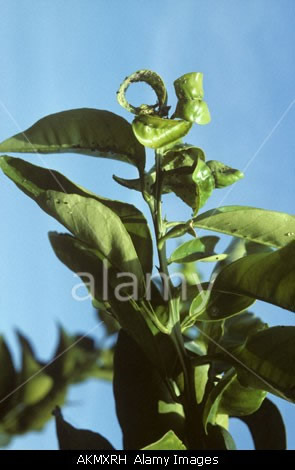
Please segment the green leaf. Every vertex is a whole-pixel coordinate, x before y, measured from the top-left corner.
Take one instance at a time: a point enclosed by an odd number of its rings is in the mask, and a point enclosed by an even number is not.
[[[201,206],[202,207],[210,196],[214,188],[214,180],[210,170],[201,158],[199,158],[195,166],[186,166],[171,170],[165,172],[164,177],[164,184],[163,182],[164,192],[168,193],[172,191],[188,205],[193,209],[195,214]]]
[[[99,434],[94,432],[82,429],[78,429],[74,427],[64,420],[61,411],[59,407],[55,407],[54,414],[56,421],[56,427],[59,445],[60,450],[114,450],[114,448],[109,441]]]
[[[231,435],[228,430],[221,426],[217,425],[213,425],[209,423],[208,426],[208,437],[206,441],[208,450],[236,450],[236,446],[234,441]]]
[[[295,357],[295,351],[294,347],[295,337],[295,327],[291,326],[278,326],[266,329],[249,336],[243,345],[231,350],[232,357],[238,359],[234,365],[238,373],[238,377],[242,385],[260,389],[267,391],[294,402],[295,400],[295,373],[294,369]]]
[[[43,369],[42,365],[35,358],[26,338],[20,334],[18,334],[19,339],[22,349],[22,366],[19,378],[20,393],[21,397],[17,397],[26,405],[33,405],[42,400],[50,391],[53,387],[54,383],[52,378]]]
[[[294,290],[295,276],[295,240],[284,247],[271,253],[265,253],[249,255],[239,259],[233,263],[224,267],[217,276],[214,283],[215,288],[222,291],[255,298],[295,312],[295,294]]]
[[[215,284],[210,290],[208,283],[204,283],[200,286],[200,292],[196,288],[197,295],[193,300],[190,307],[190,316],[196,320],[201,321],[217,321],[239,314],[248,308],[254,303],[254,299],[246,296],[233,294],[224,292],[221,289],[215,288]]]
[[[168,263],[173,263],[171,262],[180,263],[191,262],[199,260],[202,261],[212,261],[212,262],[223,259],[228,255],[218,254],[214,253],[215,246],[219,240],[219,237],[211,236],[205,236],[197,239],[186,242],[176,248],[169,258]]]
[[[202,100],[204,96],[203,85],[203,73],[197,72],[192,72],[183,75],[174,81],[174,86],[176,94],[179,99],[198,99]]]
[[[222,397],[226,390],[235,379],[236,375],[235,370],[231,369],[225,373],[222,379],[214,387],[211,391],[208,396],[204,407],[203,416],[203,426],[208,434],[208,425],[209,423],[213,425],[216,423],[216,419],[219,411],[219,407]]]
[[[172,430],[181,438],[184,431],[183,411],[181,405],[174,402],[171,397],[170,392],[157,371],[140,347],[124,330],[120,330],[114,358],[114,392],[118,419],[123,432],[124,449],[141,449],[160,439],[168,431]]]
[[[181,144],[183,143],[175,145],[164,153],[162,161],[162,169],[165,171],[174,170],[179,168],[190,167],[195,167],[199,159],[205,161],[205,155],[203,150],[190,144]]]
[[[103,263],[94,250],[87,245],[76,238],[68,234],[63,234],[55,232],[49,232],[49,239],[55,253],[59,260],[75,273],[82,273],[80,276],[82,280],[92,295],[96,302],[100,302],[100,307],[105,307],[105,304],[108,304],[107,299],[104,299],[104,284],[103,280],[104,272],[104,268]],[[112,268],[108,268],[108,280],[115,288],[116,274]],[[92,284],[90,276],[92,276],[95,282]]]
[[[239,419],[246,423],[253,437],[255,448],[257,450],[285,450],[287,445],[286,440],[286,435],[285,426],[279,410],[269,399],[265,399],[260,408],[254,413],[248,416],[239,416]]]
[[[237,377],[236,377],[225,390],[220,400],[218,408],[218,412],[222,414],[227,414],[231,416],[242,416],[251,414],[258,410],[266,396],[267,392],[262,390],[256,389],[249,387],[242,386],[239,381]]]
[[[186,448],[179,438],[177,437],[173,431],[168,431],[164,436],[157,441],[143,448],[143,450],[157,451],[160,450],[186,450]]]
[[[180,99],[178,101],[176,109],[173,117],[180,118],[192,123],[194,122],[200,125],[204,125],[208,124],[211,120],[211,118],[207,103],[205,101],[196,99],[192,100],[186,99]]]
[[[215,181],[215,188],[223,188],[233,184],[244,177],[244,175],[241,171],[232,168],[226,165],[221,162],[215,160],[211,160],[206,162],[212,173]]]
[[[130,163],[138,167],[141,172],[144,170],[145,162],[145,150],[134,137],[131,126],[125,119],[109,111],[94,109],[83,108],[60,112],[45,117],[36,122],[32,127],[4,141],[0,145],[0,152],[53,153],[78,153],[93,156],[105,157]]]
[[[279,248],[285,245],[295,237],[295,216],[284,213],[244,206],[226,206],[208,211],[200,215],[194,219],[194,226],[205,229],[219,232],[256,242],[262,244]]]
[[[115,201],[101,197],[72,182],[59,172],[31,164],[21,159],[5,156],[0,157],[0,158],[0,166],[4,173],[27,195],[37,202],[37,198],[49,190],[58,191],[70,194],[74,194],[89,198],[94,199],[114,212],[119,217],[132,240],[143,269],[145,273],[151,273],[153,264],[152,255],[152,241],[147,222],[142,213],[132,205],[118,201]]]
[[[117,93],[117,99],[119,103],[123,108],[132,113],[137,114],[143,113],[146,114],[150,114],[155,112],[155,108],[159,108],[158,112],[166,114],[167,108],[166,106],[167,102],[167,93],[164,82],[160,76],[154,72],[149,70],[144,69],[136,72],[127,77],[121,85]],[[127,90],[131,83],[135,83],[138,82],[144,82],[151,86],[157,96],[158,102],[154,105],[148,105],[144,104],[138,107],[131,106],[126,99],[126,94]]]
[[[11,403],[12,395],[10,395],[16,387],[16,383],[17,377],[16,373],[10,352],[5,340],[1,335],[0,337],[0,361],[3,366],[1,367],[0,382],[0,418],[3,413],[5,415],[6,411],[8,410]]]
[[[191,122],[195,122],[199,124],[206,124],[211,121],[210,114],[207,105],[203,100],[204,95],[203,86],[203,73],[194,72],[183,75],[174,82],[175,91],[179,101],[178,102],[174,116],[184,119]]]
[[[245,343],[246,339],[257,332],[268,328],[268,325],[262,321],[259,317],[257,317],[252,313],[248,312],[244,312],[236,316],[226,319],[224,326],[224,333],[221,342],[222,347],[226,349],[230,350]]]
[[[138,283],[139,291],[140,296],[143,290],[143,272],[130,236],[118,216],[111,210],[96,200],[73,194],[66,194],[54,191],[47,191],[37,198],[37,202],[43,210],[54,217],[76,236],[76,237],[96,250],[98,257],[108,260],[117,272],[131,273],[135,276]]]
[[[47,374],[51,376],[55,382],[78,383],[90,377],[108,380],[112,380],[112,359],[113,353],[111,349],[107,350],[102,350],[96,346],[92,338],[85,336],[69,336],[60,326],[59,331],[59,340],[53,358],[46,367]]]
[[[157,116],[140,115],[135,118],[132,124],[133,131],[139,142],[143,145],[154,149],[158,149],[174,142],[185,136],[189,131],[191,127],[191,123],[181,120],[164,119]]]

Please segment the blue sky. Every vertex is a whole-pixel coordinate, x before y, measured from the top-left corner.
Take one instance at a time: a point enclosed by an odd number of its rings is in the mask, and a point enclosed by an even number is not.
[[[229,192],[225,190],[216,191],[208,204],[208,209],[222,203],[254,206],[294,213],[294,140],[295,101],[294,23],[295,9],[293,0],[184,0],[149,0],[82,0],[0,0],[1,17],[0,42],[1,71],[0,78],[0,140],[26,128],[44,115],[71,108],[92,107],[110,110],[130,119],[129,115],[116,103],[116,90],[125,76],[141,68],[153,69],[166,81],[171,105],[175,105],[173,81],[185,72],[198,71],[204,72],[205,95],[213,118],[209,126],[193,128],[189,140],[204,149],[208,159],[216,159],[242,170],[246,167],[246,177]],[[41,358],[47,359],[55,347],[57,322],[62,323],[69,332],[86,332],[97,323],[89,302],[75,302],[70,295],[75,281],[73,275],[55,258],[47,239],[47,231],[60,229],[58,223],[44,214],[10,182],[0,174],[0,254],[1,312],[0,329],[8,338],[18,360],[13,330],[17,327],[31,338]],[[112,182],[112,173],[125,177],[135,177],[135,171],[121,163],[80,156],[62,155],[43,157],[43,164],[36,155],[27,155],[29,161],[59,170],[75,181],[104,196],[128,201],[145,210],[136,193],[131,193]],[[120,447],[120,431],[115,417],[111,386],[93,380],[72,388],[64,414],[72,424],[97,430],[109,438],[115,446]],[[44,431],[16,438],[9,448],[17,449],[57,448],[53,422]],[[292,313],[258,302],[254,311],[271,324],[295,324]],[[289,448],[295,448],[294,427],[294,407],[277,399],[287,424]],[[166,197],[166,212],[170,218],[182,218],[189,213],[180,201],[176,204]],[[232,428],[240,448],[248,448],[251,444],[245,429],[234,424]],[[146,88],[138,86],[145,102],[152,96]],[[96,329],[92,335],[100,338],[101,332]],[[139,93],[130,91],[130,97],[137,98]]]

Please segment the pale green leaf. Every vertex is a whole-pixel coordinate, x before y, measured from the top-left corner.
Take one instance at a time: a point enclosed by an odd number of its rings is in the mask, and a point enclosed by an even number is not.
[[[157,441],[143,448],[143,450],[155,451],[162,450],[186,450],[186,448],[179,438],[177,437],[173,431],[168,431],[164,436]]]
[[[295,236],[295,216],[284,213],[244,206],[225,206],[217,209],[210,210],[200,215],[194,219],[194,226],[205,229],[215,231],[242,238],[262,244],[279,248],[290,242]]]
[[[49,115],[41,119],[28,129],[4,141],[0,145],[0,152],[53,153],[78,153],[93,156],[97,156],[119,160],[133,164],[143,171],[145,164],[145,152],[144,148],[137,140],[133,134],[131,125],[123,118],[109,111],[86,108],[65,111]]]

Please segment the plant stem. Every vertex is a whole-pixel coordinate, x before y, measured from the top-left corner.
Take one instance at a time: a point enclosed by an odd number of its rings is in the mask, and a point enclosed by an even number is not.
[[[205,449],[205,436],[202,423],[201,409],[196,400],[194,372],[194,367],[189,358],[184,347],[179,318],[179,310],[178,299],[170,295],[169,298],[169,313],[170,321],[168,327],[172,328],[170,336],[175,348],[182,367],[184,378],[184,389],[182,395],[182,401],[184,409],[186,424],[186,430],[187,442],[189,449]],[[169,289],[172,294],[174,288],[170,280],[166,252],[166,243],[159,243],[160,239],[166,234],[167,226],[162,217],[162,205],[161,200],[163,181],[163,175],[161,165],[162,156],[161,152],[156,151],[156,178],[154,196],[153,200],[149,199],[145,199],[149,206],[153,221],[158,253],[160,275],[163,275],[162,282],[165,288],[164,282],[168,279]]]

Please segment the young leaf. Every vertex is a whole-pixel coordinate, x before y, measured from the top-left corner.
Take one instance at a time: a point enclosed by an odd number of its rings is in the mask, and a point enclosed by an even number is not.
[[[154,149],[158,149],[179,140],[187,134],[191,128],[192,124],[186,121],[180,120],[163,119],[157,116],[139,115],[134,120],[132,124],[133,131],[139,142],[143,145]]]
[[[74,427],[64,420],[61,411],[59,407],[56,407],[53,413],[55,417],[56,421],[56,428],[60,450],[114,450],[114,448],[109,441],[99,434],[94,432],[82,429],[78,429]]]
[[[221,162],[215,160],[211,160],[206,162],[212,173],[215,181],[215,188],[223,188],[233,184],[244,177],[244,175],[241,171],[232,168],[226,165]]]
[[[251,432],[256,450],[286,450],[286,435],[285,426],[279,410],[270,400],[266,398],[259,409],[253,414],[245,416],[238,416],[238,418],[245,422]]]
[[[207,124],[211,119],[207,104],[203,100],[204,95],[203,86],[203,74],[194,72],[183,75],[183,76],[174,81],[175,92],[179,100],[177,106],[174,116],[184,119],[191,122],[195,122],[198,124]]]
[[[221,270],[215,280],[214,287],[221,291],[243,295],[261,300],[295,312],[295,294],[294,290],[295,276],[295,240],[282,248],[274,252],[249,255],[239,259]]]
[[[189,122],[194,122],[200,125],[204,125],[208,124],[211,120],[211,118],[208,106],[206,102],[202,100],[196,100],[180,99],[178,101],[176,109],[172,117],[183,119]]]
[[[136,72],[127,77],[121,85],[117,93],[117,99],[120,105],[125,109],[130,112],[134,114],[139,114],[142,112],[146,114],[151,114],[155,112],[155,108],[159,107],[158,114],[167,114],[167,93],[165,85],[162,79],[159,75],[152,71],[143,69]],[[151,86],[157,96],[158,102],[154,105],[148,105],[144,104],[139,107],[135,107],[128,103],[126,99],[126,94],[127,90],[131,83],[135,83],[137,82],[144,82]]]
[[[211,236],[205,236],[197,239],[186,242],[176,248],[169,258],[168,263],[173,263],[171,262],[180,263],[192,262],[197,260],[204,261],[212,261],[212,262],[223,259],[228,255],[218,254],[214,253],[215,246],[219,240],[219,237]]]
[[[167,431],[172,430],[181,438],[184,431],[184,419],[181,405],[174,402],[166,385],[155,368],[150,362],[149,358],[144,354],[139,346],[124,330],[120,330],[114,356],[114,382],[113,382],[117,414],[123,433],[124,449],[141,449],[160,439]]]
[[[204,408],[203,413],[203,424],[206,432],[208,433],[208,425],[209,423],[213,425],[216,423],[216,419],[219,411],[219,407],[222,396],[225,391],[235,379],[236,375],[233,369],[230,369],[223,377],[214,387],[211,391],[207,398]]]
[[[58,191],[70,194],[76,194],[87,198],[91,198],[96,200],[110,209],[120,218],[131,238],[145,274],[152,272],[152,241],[147,222],[142,213],[132,205],[118,201],[115,201],[101,197],[72,182],[59,172],[34,165],[21,159],[5,156],[0,157],[0,158],[0,166],[4,173],[27,195],[36,201],[38,197],[48,190]]]
[[[224,206],[217,209],[210,210],[200,215],[194,219],[194,226],[200,228],[219,232],[256,242],[262,244],[279,248],[285,245],[295,237],[295,216],[284,213],[244,206]]]
[[[242,385],[260,389],[267,391],[293,402],[295,401],[295,372],[294,370],[295,356],[294,344],[295,340],[295,327],[291,326],[278,326],[262,330],[250,336],[244,344],[236,348],[231,351],[232,357],[239,359],[234,365],[237,371],[239,379]]]
[[[210,170],[201,158],[199,159],[196,165],[187,167],[187,166],[180,167],[172,170],[166,171],[164,175],[164,182],[163,184],[164,192],[173,192],[188,205],[193,209],[194,213],[197,212],[200,207],[202,207],[210,196],[214,188],[214,180]]]
[[[38,121],[30,128],[4,141],[0,145],[0,152],[53,153],[78,153],[86,155],[95,156],[114,159],[130,163],[138,167],[142,173],[145,165],[145,152],[144,148],[137,140],[133,134],[131,126],[125,119],[111,112],[103,110],[83,108],[65,111],[46,116]]]
[[[179,438],[176,435],[173,431],[168,431],[164,436],[157,441],[143,448],[143,450],[157,451],[160,450],[186,450],[186,448]]]

